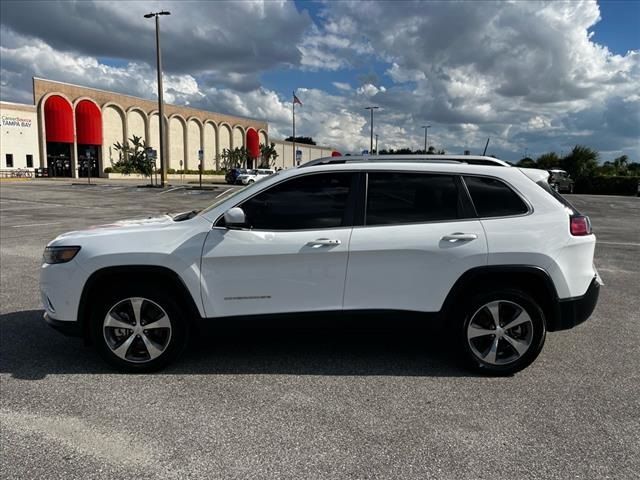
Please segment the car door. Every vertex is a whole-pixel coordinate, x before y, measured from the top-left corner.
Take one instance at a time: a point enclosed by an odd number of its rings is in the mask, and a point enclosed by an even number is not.
[[[327,172],[297,176],[270,187],[238,205],[245,212],[247,224],[245,229],[226,229],[223,220],[218,221],[205,240],[202,258],[202,295],[207,317],[329,310],[340,310],[342,306],[349,243],[352,227],[356,174],[349,172]]]
[[[468,269],[487,264],[487,243],[482,225],[476,218],[460,179],[453,175],[410,172],[368,172],[364,225],[354,227],[351,239],[344,302],[344,310],[386,309],[435,312],[439,311],[449,291],[458,278]]]

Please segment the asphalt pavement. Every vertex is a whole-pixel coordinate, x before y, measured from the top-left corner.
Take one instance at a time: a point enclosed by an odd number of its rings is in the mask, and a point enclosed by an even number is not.
[[[43,323],[38,290],[41,253],[46,243],[60,233],[116,220],[203,208],[227,187],[220,185],[206,192],[179,188],[170,191],[139,188],[129,183],[81,186],[60,181],[0,182],[0,469],[3,479],[158,479],[348,479],[638,479],[640,470],[640,198],[571,195],[567,198],[591,218],[598,240],[595,263],[605,283],[593,318],[573,330],[549,334],[542,354],[532,366],[510,378],[486,378],[463,371],[437,332],[420,334],[393,327],[393,317],[384,331],[331,328],[222,332],[202,338],[178,363],[160,374],[127,375],[114,372],[78,339],[64,337]]]

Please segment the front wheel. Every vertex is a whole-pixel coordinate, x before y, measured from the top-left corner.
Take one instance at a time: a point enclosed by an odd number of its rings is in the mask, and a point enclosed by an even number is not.
[[[504,290],[478,295],[471,300],[465,314],[457,339],[462,348],[463,357],[471,368],[482,373],[493,375],[509,375],[526,368],[537,358],[544,344],[546,333],[545,319],[543,311],[534,299],[521,290]]]
[[[92,339],[102,357],[109,363],[122,371],[135,372],[147,372],[159,370],[164,367],[177,357],[185,347],[188,333],[187,323],[181,314],[182,309],[175,303],[171,294],[160,288],[125,286],[99,300],[91,319],[91,329]]]

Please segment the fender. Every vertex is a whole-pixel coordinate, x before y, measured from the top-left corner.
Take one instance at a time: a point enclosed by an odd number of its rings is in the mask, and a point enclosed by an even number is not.
[[[519,287],[524,289],[540,302],[546,317],[548,331],[555,331],[560,315],[560,307],[558,294],[550,274],[543,268],[533,265],[511,265],[495,265],[475,267],[465,272],[456,282],[445,299],[441,312],[445,317],[455,312],[456,308],[461,304],[460,300],[470,293],[474,293],[496,285]]]
[[[200,319],[201,315],[196,303],[181,277],[174,271],[166,267],[147,265],[127,265],[125,266],[106,267],[93,272],[86,282],[81,295],[79,304],[77,317],[82,337],[88,342],[89,323],[91,302],[89,301],[94,292],[94,289],[111,276],[124,276],[128,279],[139,277],[151,278],[167,282],[176,288],[176,292],[184,303],[188,310],[188,316],[192,319]]]

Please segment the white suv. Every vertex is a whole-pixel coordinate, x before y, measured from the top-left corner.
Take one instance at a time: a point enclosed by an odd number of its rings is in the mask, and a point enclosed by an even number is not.
[[[248,185],[267,177],[275,173],[275,170],[269,169],[254,169],[239,175],[236,179],[236,184]]]
[[[571,328],[589,318],[597,302],[600,281],[593,264],[595,241],[589,220],[548,187],[546,171],[515,168],[487,157],[379,157],[372,158],[342,157],[323,159],[277,174],[223,198],[201,212],[114,224],[61,235],[46,246],[41,274],[41,292],[48,322],[62,331],[76,332],[95,345],[107,361],[127,371],[150,371],[166,365],[183,350],[189,333],[201,322],[213,322],[222,318],[295,313],[328,312],[414,312],[428,319],[441,318],[450,326],[462,357],[471,366],[491,374],[509,374],[527,367],[541,351],[546,332]]]

